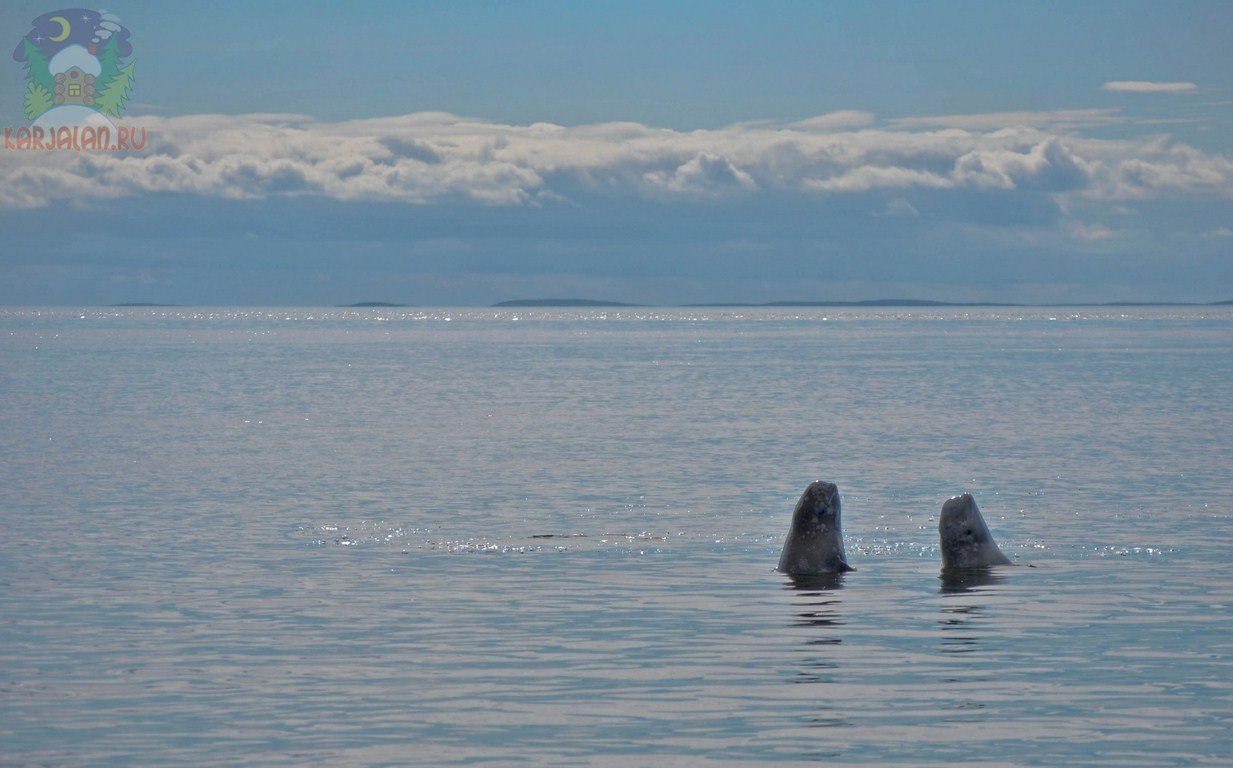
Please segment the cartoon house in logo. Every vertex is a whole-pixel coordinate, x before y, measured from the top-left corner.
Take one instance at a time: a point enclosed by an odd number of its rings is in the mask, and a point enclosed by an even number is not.
[[[132,54],[129,30],[120,24],[118,17],[105,11],[71,8],[46,13],[34,20],[32,27],[13,52],[13,60],[25,63],[28,84],[24,101],[24,113],[34,126],[49,128],[64,126],[104,125],[114,127],[110,118],[118,118],[132,87],[135,62],[124,63],[123,59]]]
[[[96,79],[101,72],[101,64],[82,47],[74,45],[63,49],[50,60],[48,67],[55,84],[53,101],[55,105],[78,104],[90,107],[94,105],[95,83]]]

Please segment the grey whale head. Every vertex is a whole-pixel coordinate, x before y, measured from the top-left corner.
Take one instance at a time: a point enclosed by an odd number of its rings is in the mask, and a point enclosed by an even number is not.
[[[804,490],[794,509],[791,523],[778,565],[778,571],[793,577],[806,577],[824,574],[836,574],[854,570],[847,562],[842,539],[839,492],[835,483],[815,481]]]
[[[1000,565],[1009,565],[1013,562],[1000,551],[973,497],[968,492],[949,499],[943,504],[939,521],[939,533],[943,568],[981,568]]]

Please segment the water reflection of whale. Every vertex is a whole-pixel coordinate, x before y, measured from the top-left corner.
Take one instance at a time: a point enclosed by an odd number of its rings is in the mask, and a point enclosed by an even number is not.
[[[792,626],[810,628],[809,637],[803,642],[805,655],[799,662],[797,673],[790,681],[795,684],[824,683],[837,682],[834,673],[838,666],[832,651],[823,650],[840,644],[843,639],[832,633],[846,623],[842,618],[839,610],[842,602],[839,593],[843,586],[843,573],[834,573],[792,577],[785,579],[784,588],[792,593]],[[833,720],[832,716],[828,713],[822,720]]]
[[[795,613],[795,617],[792,623],[796,626],[837,627],[845,624],[839,613],[841,602],[838,592],[843,588],[843,573],[791,577],[786,580],[784,588],[793,591],[795,598],[792,603]],[[812,638],[806,643],[811,645],[840,643],[841,638]]]
[[[978,631],[985,608],[978,596],[996,591],[988,589],[1002,583],[1006,579],[997,569],[986,567],[972,568],[943,568],[939,577],[941,584],[939,591],[945,598],[938,624],[943,633],[939,650],[943,653],[954,654],[972,653],[978,651],[981,644],[981,636]]]
[[[843,588],[845,572],[832,572],[830,573],[804,574],[788,575],[785,584],[785,589],[791,589],[802,593],[809,592],[815,593],[837,591]]]
[[[1005,578],[992,568],[985,567],[981,568],[943,568],[939,576],[941,583],[939,592],[944,594],[974,592],[984,587],[994,586],[1004,582]]]
[[[939,619],[938,624],[945,634],[942,639],[940,650],[944,653],[970,653],[976,651],[980,641],[974,630],[973,622],[983,614],[984,610],[983,606],[967,604],[942,608],[943,617]]]

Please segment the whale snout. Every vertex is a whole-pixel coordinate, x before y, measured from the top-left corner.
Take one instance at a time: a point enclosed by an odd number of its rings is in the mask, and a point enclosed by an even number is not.
[[[804,490],[793,512],[792,520],[780,560],[779,571],[799,575],[804,574],[834,573],[850,569],[845,560],[840,523],[840,503],[837,485],[824,481],[814,481]]]
[[[943,563],[943,567],[982,567],[1010,564],[1010,560],[999,549],[973,497],[968,492],[948,499],[943,505],[938,525]]]
[[[837,508],[839,499],[838,488],[834,483],[823,481],[816,481],[807,487],[804,496],[808,503],[820,514]]]

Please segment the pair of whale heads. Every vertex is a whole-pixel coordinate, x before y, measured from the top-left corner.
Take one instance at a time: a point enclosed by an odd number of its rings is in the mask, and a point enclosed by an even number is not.
[[[840,499],[837,486],[831,482],[815,481],[807,487],[797,502],[778,566],[780,572],[795,576],[804,576],[841,573],[854,570],[847,562],[843,543],[840,516]],[[1011,560],[1000,551],[972,496],[966,493],[949,499],[943,504],[939,524],[943,568],[979,568],[1011,564]]]

